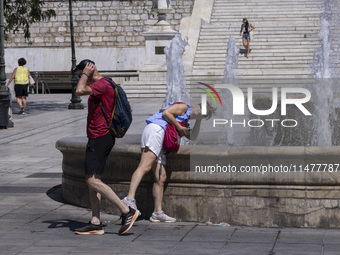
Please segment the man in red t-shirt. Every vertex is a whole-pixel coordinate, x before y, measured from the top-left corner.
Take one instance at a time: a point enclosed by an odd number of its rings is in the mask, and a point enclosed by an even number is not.
[[[88,139],[86,150],[85,168],[86,182],[89,188],[89,194],[92,211],[92,217],[88,225],[82,228],[76,229],[74,233],[81,234],[105,234],[100,219],[100,198],[102,196],[118,207],[122,214],[122,226],[119,231],[119,234],[125,234],[131,228],[139,214],[139,211],[125,205],[116,194],[109,186],[102,182],[100,177],[103,172],[106,160],[115,142],[115,138],[109,131],[108,124],[104,116],[104,111],[101,110],[100,104],[104,107],[108,120],[111,119],[111,115],[114,107],[114,90],[111,84],[102,77],[98,72],[93,61],[86,59],[80,62],[73,71],[78,73],[80,79],[77,85],[76,92],[78,96],[90,95],[88,101],[87,133]]]

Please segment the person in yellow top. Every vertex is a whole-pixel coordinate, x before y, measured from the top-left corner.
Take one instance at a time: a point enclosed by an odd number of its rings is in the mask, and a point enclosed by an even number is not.
[[[28,92],[29,80],[30,73],[28,69],[23,66],[27,63],[24,58],[20,58],[18,61],[18,67],[14,69],[13,73],[8,82],[7,87],[7,89],[14,78],[15,84],[14,88],[17,102],[20,108],[19,113],[20,114],[26,114],[25,112],[26,108]]]

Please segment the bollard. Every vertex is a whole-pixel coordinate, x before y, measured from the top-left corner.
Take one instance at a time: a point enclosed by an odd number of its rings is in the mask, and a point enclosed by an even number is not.
[[[0,129],[3,129],[8,127],[9,119],[8,111],[9,109],[10,102],[9,98],[4,98],[0,99]]]

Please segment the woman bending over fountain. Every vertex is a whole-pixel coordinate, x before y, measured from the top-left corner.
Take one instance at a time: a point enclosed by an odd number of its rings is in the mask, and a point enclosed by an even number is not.
[[[154,200],[154,211],[150,219],[151,222],[176,222],[176,219],[168,216],[162,210],[162,202],[165,182],[167,177],[166,172],[164,167],[166,163],[166,152],[163,148],[163,141],[166,127],[169,123],[175,126],[179,135],[182,137],[184,136],[193,140],[197,139],[202,118],[209,119],[216,110],[207,103],[207,115],[203,116],[201,113],[201,105],[196,105],[192,106],[184,103],[169,103],[169,105],[163,110],[156,113],[146,120],[147,124],[142,133],[141,144],[142,153],[139,165],[132,176],[128,196],[123,199],[124,203],[132,208],[137,208],[135,198],[136,191],[144,175],[151,170],[153,171],[154,181],[152,192]],[[180,122],[189,120],[189,118],[197,120],[192,130],[189,132],[188,126],[183,128],[179,123]]]
[[[251,24],[248,22],[247,18],[243,18],[243,24],[241,25],[240,36],[242,36],[243,44],[243,45],[247,51],[246,57],[248,57],[248,55],[250,52],[250,32],[256,28]],[[243,32],[243,36],[242,34]]]

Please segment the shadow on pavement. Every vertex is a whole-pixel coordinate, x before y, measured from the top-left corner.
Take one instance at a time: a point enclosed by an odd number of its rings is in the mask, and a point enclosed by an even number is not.
[[[66,219],[59,219],[57,220],[50,220],[44,221],[41,223],[45,223],[49,224],[48,228],[54,228],[52,229],[59,228],[67,228],[74,233],[75,229],[83,227],[89,224],[87,223],[82,222]]]
[[[53,187],[46,192],[46,195],[52,199],[53,200],[62,203],[67,204],[71,204],[63,198],[62,193],[62,184],[60,184],[58,185]]]

